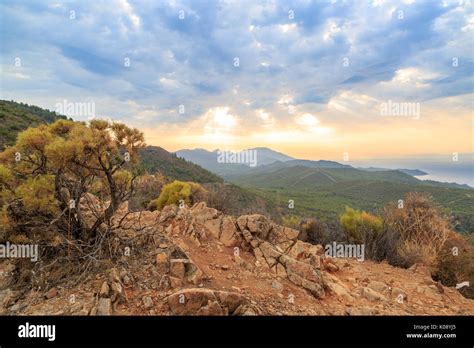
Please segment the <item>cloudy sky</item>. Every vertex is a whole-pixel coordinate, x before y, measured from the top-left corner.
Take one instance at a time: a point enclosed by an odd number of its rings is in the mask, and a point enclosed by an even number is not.
[[[346,151],[353,158],[381,157],[473,151],[474,1],[383,1],[149,1],[116,0],[100,1],[1,1],[0,5],[0,57],[1,73],[0,98],[28,103],[55,110],[64,105],[76,106],[86,103],[95,108],[85,112],[78,107],[69,110],[74,119],[112,118],[142,129],[149,144],[161,146],[171,151],[186,148],[228,149],[235,150],[257,146],[267,146],[297,157],[340,159]]]

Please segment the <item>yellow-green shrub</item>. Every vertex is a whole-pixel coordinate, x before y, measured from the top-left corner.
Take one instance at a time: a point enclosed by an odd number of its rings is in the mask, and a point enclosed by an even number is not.
[[[159,197],[151,202],[149,206],[149,210],[161,210],[164,206],[172,204],[179,204],[181,200],[184,201],[185,204],[190,205],[200,200],[203,200],[206,194],[206,190],[200,185],[196,183],[190,182],[185,182],[176,180],[171,183],[164,185],[163,189]]]
[[[341,215],[340,220],[341,225],[347,237],[349,243],[360,244],[365,244],[365,253],[367,258],[375,258],[377,251],[377,242],[383,231],[383,219],[378,216],[370,214],[364,211],[357,210],[346,206],[345,212]]]

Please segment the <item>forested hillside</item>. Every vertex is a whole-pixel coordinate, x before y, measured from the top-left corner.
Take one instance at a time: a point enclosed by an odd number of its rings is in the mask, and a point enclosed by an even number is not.
[[[53,122],[58,119],[67,119],[67,117],[39,107],[23,103],[19,103],[12,101],[0,100],[0,152],[7,146],[10,146],[14,144],[18,133],[19,132],[29,127],[33,127],[42,124],[48,124]]]

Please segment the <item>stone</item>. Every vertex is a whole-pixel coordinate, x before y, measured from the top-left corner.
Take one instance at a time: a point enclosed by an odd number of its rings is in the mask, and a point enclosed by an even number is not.
[[[375,291],[382,293],[388,293],[389,291],[389,286],[386,284],[382,282],[378,281],[370,281],[367,287]]]
[[[110,298],[99,298],[99,300],[97,306],[97,315],[106,316],[112,315],[111,314],[111,302]]]
[[[344,284],[344,283],[340,281],[337,277],[330,274],[326,272],[325,271],[322,275],[324,282],[324,286],[328,291],[330,293],[342,298],[347,301],[350,302],[354,299],[349,290]]]
[[[219,316],[227,314],[217,301],[213,301],[209,300],[207,304],[203,307],[199,308],[196,314],[198,315],[205,316]]]
[[[110,291],[111,295],[110,298],[113,303],[117,302],[123,299],[123,289],[122,285],[118,282],[113,282],[110,287]]]
[[[107,282],[105,281],[104,281],[101,286],[99,294],[99,297],[109,297],[110,288]]]
[[[186,264],[190,262],[189,261],[185,259],[174,259],[170,260],[170,275],[177,278],[182,279],[184,279],[186,268]]]
[[[358,291],[362,297],[363,297],[370,301],[385,301],[387,300],[386,297],[374,290],[370,288],[366,287],[362,287],[358,289]]]
[[[49,289],[47,293],[45,295],[46,298],[49,299],[53,298],[57,296],[57,289],[53,287],[54,288]]]
[[[159,218],[159,223],[163,223],[176,216],[177,212],[178,212],[178,208],[176,205],[172,204],[173,205],[168,205],[164,207],[160,213]]]
[[[322,283],[320,272],[312,267],[310,264],[295,260],[284,255],[279,260],[285,265],[288,275],[295,274],[303,278],[313,282]]]
[[[210,289],[194,288],[189,288],[176,292],[168,297],[167,302],[173,314],[178,315],[221,315],[232,314],[239,306],[245,302],[243,296],[237,293],[225,291],[215,291]]]
[[[283,289],[283,285],[279,282],[277,280],[273,280],[271,286],[272,284],[272,288],[279,292],[281,292]]]
[[[217,301],[217,298],[212,290],[208,289],[202,289],[200,288],[196,289],[191,288],[179,291],[173,294],[168,297],[167,302],[173,314],[178,315],[195,315],[201,307],[203,307],[207,305],[209,301]]]
[[[287,273],[285,268],[282,264],[278,263],[276,266],[276,272],[277,276],[282,277],[287,277]]]
[[[336,265],[332,263],[329,263],[329,262],[325,264],[325,270],[326,270],[332,273],[339,271],[339,267]]]
[[[233,247],[241,243],[237,235],[237,230],[236,229],[234,220],[230,217],[225,216],[222,220],[221,229],[221,233],[219,239],[226,247]]]
[[[221,218],[214,218],[216,219],[212,219],[204,221],[204,225],[206,228],[214,237],[218,239],[220,235],[221,229]]]
[[[165,252],[159,252],[156,256],[156,262],[157,270],[162,273],[168,273],[169,271],[169,257],[167,253]]]
[[[190,262],[186,264],[186,274],[185,272],[186,281],[192,284],[196,285],[200,283],[202,279],[203,275],[203,272],[192,262]]]
[[[149,296],[144,296],[142,299],[145,309],[149,309],[153,307],[154,306],[152,298]]]
[[[228,309],[229,313],[233,313],[237,308],[238,306],[244,302],[244,299],[242,295],[238,293],[235,292],[221,291],[214,292],[217,296],[222,306]]]

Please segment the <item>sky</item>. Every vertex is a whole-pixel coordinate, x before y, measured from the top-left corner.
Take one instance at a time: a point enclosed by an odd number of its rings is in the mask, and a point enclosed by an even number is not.
[[[252,147],[265,146],[299,158],[314,159],[359,159],[473,152],[474,24],[474,1],[386,1],[382,0],[368,1],[134,1],[130,0],[86,1],[17,1],[1,0],[0,5],[0,98],[24,102],[67,114],[78,120],[104,118],[122,122],[143,130],[148,144],[161,146],[170,151],[186,148],[195,148],[239,150]]]

